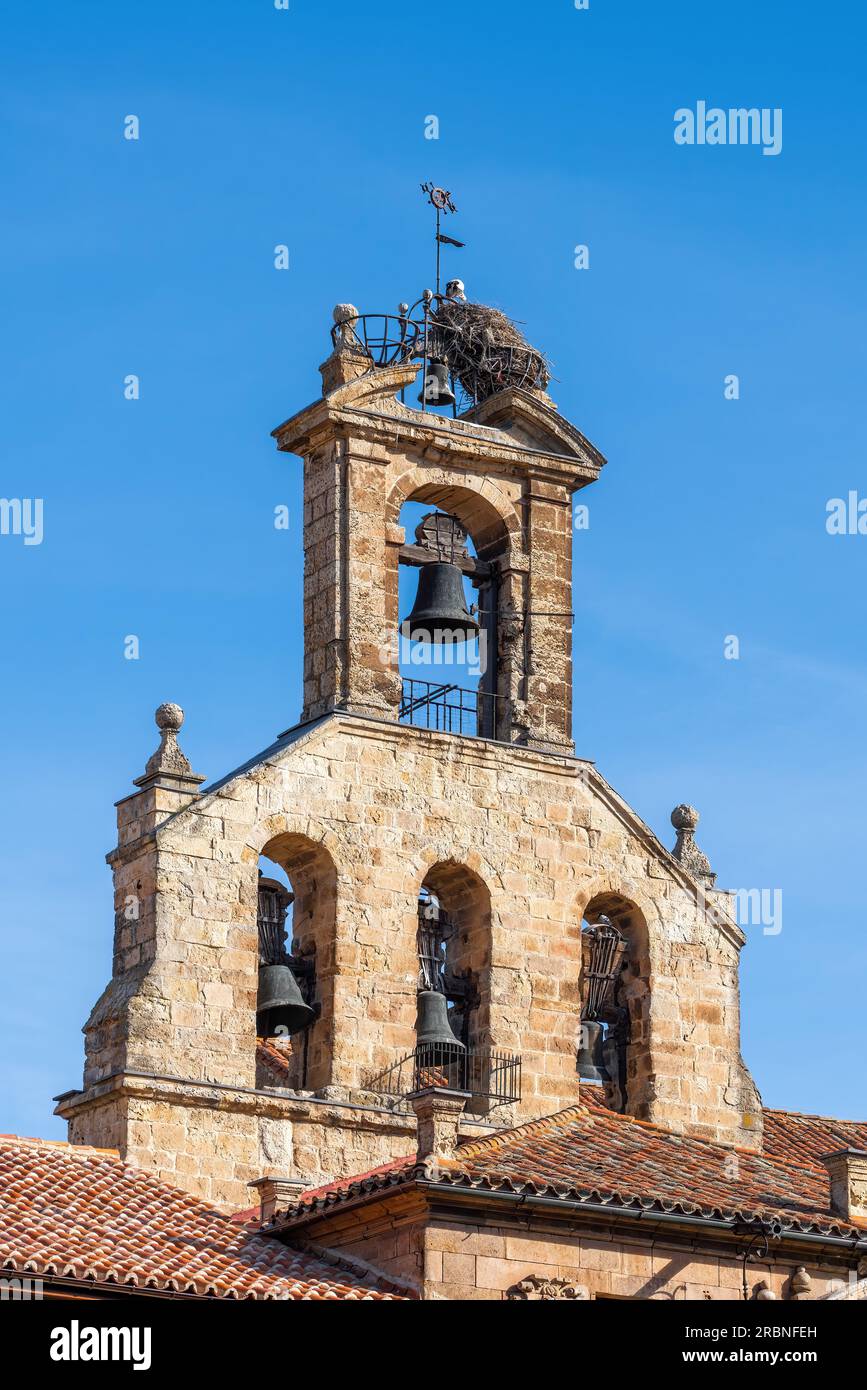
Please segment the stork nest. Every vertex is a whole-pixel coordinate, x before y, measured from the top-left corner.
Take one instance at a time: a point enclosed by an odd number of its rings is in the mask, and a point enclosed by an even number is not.
[[[498,309],[472,302],[442,299],[430,317],[435,329],[435,349],[447,362],[452,373],[468,396],[476,403],[510,386],[545,390],[550,380],[550,367],[545,356],[531,346],[516,325]]]

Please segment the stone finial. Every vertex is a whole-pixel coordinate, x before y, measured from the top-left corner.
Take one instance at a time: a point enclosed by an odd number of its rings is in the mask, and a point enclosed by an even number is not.
[[[867,1151],[851,1148],[845,1148],[819,1157],[828,1171],[830,1180],[830,1205],[835,1214],[850,1222],[856,1219],[867,1220]]]
[[[417,1162],[422,1163],[429,1159],[453,1158],[457,1146],[459,1123],[470,1093],[432,1086],[410,1094],[409,1099],[417,1119]]]
[[[357,307],[349,303],[338,303],[333,310],[333,318],[336,328],[334,336],[336,340],[335,345],[338,349],[348,347],[357,349],[360,344],[355,332],[355,326],[360,315]]]
[[[144,775],[134,780],[134,784],[143,790],[156,787],[185,792],[194,792],[206,778],[193,773],[190,763],[178,745],[177,735],[184,721],[184,713],[181,707],[175,703],[167,702],[160,705],[155,712],[155,722],[161,734],[159,747],[147,762]]]
[[[708,858],[697,846],[694,836],[700,818],[699,813],[695,808],[685,803],[681,803],[671,812],[671,822],[677,833],[676,841],[672,854],[693,877],[711,887],[715,884],[716,874],[712,871]]]
[[[357,379],[372,368],[372,359],[356,329],[360,315],[357,307],[349,303],[338,303],[333,310],[334,328],[332,334],[333,352],[320,367],[323,384],[323,395],[328,395],[337,388]]]
[[[260,1221],[264,1223],[271,1220],[278,1210],[284,1210],[298,1202],[303,1193],[310,1187],[305,1181],[278,1175],[266,1175],[247,1184],[258,1193],[260,1204]]]
[[[790,1301],[806,1301],[812,1298],[812,1278],[804,1266],[799,1266],[791,1278],[789,1296]]]

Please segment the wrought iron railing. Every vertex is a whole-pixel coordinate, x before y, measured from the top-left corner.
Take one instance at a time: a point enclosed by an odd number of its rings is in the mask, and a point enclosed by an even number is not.
[[[466,362],[455,352],[456,336],[453,324],[438,322],[430,306],[442,302],[442,296],[435,296],[428,302],[419,299],[405,314],[359,314],[334,325],[331,334],[334,346],[354,349],[370,358],[375,366],[380,368],[415,360],[421,362],[439,356],[448,362],[453,386],[459,387],[463,405],[468,409],[508,386],[518,386],[529,390],[546,388],[549,380],[549,369],[544,355],[528,344],[495,342],[486,344],[478,361]]]
[[[335,324],[331,331],[334,347],[348,346],[370,357],[376,367],[385,367],[422,357],[422,346],[419,341],[421,325],[411,319],[388,314],[360,314],[355,318],[342,323]]]
[[[433,1087],[467,1092],[474,1097],[487,1099],[497,1106],[516,1102],[521,1100],[521,1057],[488,1048],[461,1048],[438,1043],[421,1045],[385,1071],[368,1079],[364,1088],[381,1095],[404,1099],[413,1092]]]
[[[498,696],[492,693],[464,688],[451,683],[437,683],[402,677],[402,690],[399,711],[399,722],[437,731],[475,737],[494,738],[496,734]]]

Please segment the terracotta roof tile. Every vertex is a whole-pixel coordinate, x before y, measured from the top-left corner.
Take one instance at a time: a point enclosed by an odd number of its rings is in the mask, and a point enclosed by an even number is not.
[[[388,1300],[400,1297],[385,1283],[288,1247],[269,1236],[251,1232],[211,1206],[158,1180],[152,1175],[123,1164],[114,1151],[2,1135],[0,1139],[0,1269],[219,1297],[290,1300]]]
[[[671,1133],[660,1127],[615,1114],[604,1106],[598,1088],[582,1087],[582,1104],[558,1115],[460,1147],[453,1162],[441,1165],[444,1181],[454,1183],[471,1179],[491,1185],[529,1186],[554,1191],[615,1195],[622,1203],[659,1202],[710,1213],[723,1211],[748,1217],[773,1214],[795,1225],[826,1230],[841,1228],[830,1208],[829,1179],[820,1156],[846,1146],[867,1149],[867,1124],[770,1109],[764,1111],[764,1147],[761,1155]],[[291,1209],[292,1219],[411,1180],[418,1167],[410,1155],[363,1174],[335,1182],[308,1193]],[[738,1157],[738,1178],[729,1178],[732,1154]],[[280,1052],[269,1050],[267,1061],[278,1068]]]
[[[768,1109],[764,1113],[764,1151],[768,1156],[817,1165],[824,1174],[825,1170],[819,1161],[822,1156],[847,1147],[867,1149],[867,1122],[848,1121],[806,1114]]]
[[[820,1154],[850,1143],[867,1148],[867,1125],[766,1111],[766,1150],[760,1154],[678,1134],[607,1110],[588,1086],[584,1104],[499,1134],[461,1145],[453,1159],[439,1160],[435,1168],[419,1167],[412,1156],[308,1194],[278,1220],[292,1224],[344,1202],[357,1201],[420,1178],[454,1187],[523,1192],[637,1210],[666,1210],[725,1220],[779,1220],[787,1229],[864,1236],[864,1230],[841,1222],[830,1208],[829,1174],[817,1160]]]
[[[257,1060],[267,1071],[271,1077],[275,1086],[280,1087],[289,1087],[291,1079],[288,1059],[283,1051],[270,1039],[258,1038],[256,1045]]]

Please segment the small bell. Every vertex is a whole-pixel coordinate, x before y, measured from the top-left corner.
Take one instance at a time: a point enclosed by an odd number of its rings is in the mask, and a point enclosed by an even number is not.
[[[279,1034],[291,1035],[301,1031],[313,1021],[316,1013],[304,1000],[292,970],[286,964],[260,965],[257,1000],[257,1026],[260,1036],[269,1037]]]
[[[456,404],[456,398],[450,387],[448,365],[443,359],[432,357],[427,364],[427,369],[422,390],[418,398],[421,403],[430,406],[452,406]]]
[[[581,1080],[604,1085],[609,1079],[603,1056],[604,1033],[602,1024],[596,1021],[583,1020],[581,1024],[581,1043],[577,1056],[577,1072]]]
[[[447,1001],[442,993],[432,990],[423,990],[418,992],[417,1001],[416,1040],[418,1049],[432,1049],[449,1048],[461,1052],[465,1051],[464,1044],[458,1040],[451,1028],[449,1021]]]
[[[421,567],[418,589],[413,609],[402,624],[402,632],[412,641],[432,642],[438,645],[456,644],[477,638],[480,626],[467,608],[461,571],[457,565],[444,561],[434,561]]]

